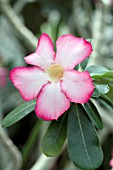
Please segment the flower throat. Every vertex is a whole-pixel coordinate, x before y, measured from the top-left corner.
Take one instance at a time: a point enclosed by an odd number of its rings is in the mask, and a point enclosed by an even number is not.
[[[52,64],[47,70],[48,76],[49,74],[50,81],[56,81],[60,80],[63,76],[64,72],[64,70],[59,64],[55,63],[56,64]]]

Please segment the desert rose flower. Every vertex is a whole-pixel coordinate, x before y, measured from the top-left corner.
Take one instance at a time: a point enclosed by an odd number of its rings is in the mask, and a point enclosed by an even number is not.
[[[86,103],[91,98],[94,88],[90,75],[88,71],[80,72],[74,69],[75,66],[87,58],[92,52],[92,44],[87,41],[83,38],[78,38],[70,34],[64,35],[59,37],[56,42],[56,47],[57,49],[55,54],[52,41],[47,34],[43,33],[40,37],[36,51],[36,52],[24,58],[27,63],[35,66],[30,67],[18,67],[13,69],[10,73],[10,78],[15,87],[19,90],[22,97],[25,101],[29,101],[37,98],[35,110],[37,116],[45,120],[57,120],[65,111],[69,109],[70,105],[70,102],[79,103]]]

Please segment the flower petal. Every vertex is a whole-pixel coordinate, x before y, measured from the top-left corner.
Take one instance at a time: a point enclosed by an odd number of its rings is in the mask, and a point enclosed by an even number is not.
[[[113,167],[113,159],[111,159],[109,163],[110,167]]]
[[[54,83],[48,84],[44,86],[43,87],[37,99],[36,107],[35,111],[37,116],[40,118],[44,119],[45,120],[55,120],[53,119],[57,120],[59,117],[60,116],[70,107],[70,102],[66,97],[61,91],[60,83],[58,82],[59,83]]]
[[[91,43],[90,43],[83,38],[78,38],[72,35],[68,34],[66,35],[62,35],[64,36],[59,37],[56,43],[57,48],[56,57],[56,62],[63,66],[63,67],[68,69],[72,69],[78,64],[84,60],[90,55],[92,51],[92,47]]]
[[[27,64],[31,64],[36,66],[40,66],[39,67],[44,65],[41,64],[42,60],[41,62],[41,57],[36,54],[36,52],[34,53],[29,55],[24,58],[24,59]]]
[[[46,69],[50,64],[54,63],[54,59],[55,55],[54,48],[52,41],[48,35],[44,33],[40,36],[40,37],[38,41],[38,45],[35,53],[31,54],[32,55],[27,56],[24,58],[26,62],[26,63],[38,66],[42,68],[42,69]]]
[[[37,97],[38,94],[43,85],[47,83],[48,82],[47,79],[46,75],[43,71],[36,67],[17,67],[19,68],[14,68],[10,73],[10,78],[15,87],[19,90],[21,95],[24,100],[28,101],[32,100]]]
[[[93,83],[92,85],[92,80],[89,73],[88,72],[88,71],[83,72],[79,72],[74,70],[72,71],[66,71],[64,75],[64,77],[61,83],[61,86],[62,90],[70,100],[71,102],[80,103],[84,103],[88,102],[88,101],[92,95],[94,88]]]

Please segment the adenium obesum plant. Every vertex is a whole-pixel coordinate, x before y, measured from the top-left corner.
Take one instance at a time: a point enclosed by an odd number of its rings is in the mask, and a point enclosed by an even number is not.
[[[92,52],[92,47],[91,43],[87,41],[83,38],[78,38],[74,36],[69,34],[61,36],[57,39],[56,44],[56,54],[54,51],[54,47],[51,38],[47,34],[43,33],[40,37],[36,51],[36,52],[24,58],[26,63],[35,66],[29,67],[18,67],[13,69],[10,73],[10,78],[15,87],[19,90],[22,97],[25,101],[29,101],[36,98],[36,104],[35,111],[37,116],[45,120],[57,120],[65,111],[69,109],[70,105],[70,102],[79,103],[84,103],[88,102],[91,97],[94,90],[94,86],[93,85],[92,80],[88,71],[81,72],[74,69],[76,65],[77,65],[88,57]]]

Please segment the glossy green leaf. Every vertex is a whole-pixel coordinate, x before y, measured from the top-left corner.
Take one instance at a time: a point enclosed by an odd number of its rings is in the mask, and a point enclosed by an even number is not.
[[[113,105],[112,105],[102,98],[98,98],[97,100],[100,104],[104,105],[102,106],[109,110],[113,113]]]
[[[101,94],[105,94],[109,92],[110,89],[108,84],[95,84],[96,87]]]
[[[103,95],[102,97],[109,101],[112,105],[113,103],[113,85],[111,84],[109,84],[109,89],[110,89],[108,93]]]
[[[33,111],[36,104],[36,101],[29,101],[31,102],[27,102],[19,106],[12,111],[3,119],[2,123],[3,127],[7,127],[12,125],[20,120]]]
[[[103,123],[101,118],[96,107],[95,106],[90,100],[89,102],[88,102],[85,104],[83,106],[89,117],[97,129],[102,129],[103,127]]]
[[[91,73],[91,77],[94,78],[100,78],[113,79],[113,71],[112,70],[108,70],[110,71],[96,73]]]
[[[91,73],[98,74],[102,74],[107,72],[108,71],[109,71],[107,68],[99,65],[94,65],[87,68],[87,70]]]
[[[103,155],[99,142],[95,129],[93,125],[89,120],[86,115],[86,113],[82,106],[73,104],[71,108],[70,109],[68,119],[67,133],[68,139],[68,151],[70,159],[73,161],[76,166],[84,170],[93,170],[100,166],[100,163],[101,165],[103,159]]]
[[[95,88],[93,93],[92,96],[94,98],[98,98],[100,95],[99,91]]]
[[[58,121],[52,121],[47,131],[44,136],[42,141],[41,148],[43,153],[48,156],[53,157],[57,155],[58,155],[61,150],[66,138],[67,132],[67,116],[65,112],[64,114],[60,119],[59,117]]]

